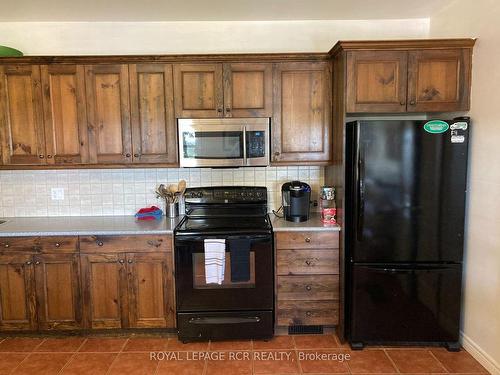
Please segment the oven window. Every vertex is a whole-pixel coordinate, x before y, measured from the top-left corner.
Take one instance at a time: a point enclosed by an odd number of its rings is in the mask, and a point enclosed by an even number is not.
[[[265,156],[265,131],[246,131],[246,136],[247,158],[260,158]]]
[[[230,252],[226,252],[225,259],[225,266],[224,279],[221,285],[213,283],[207,284],[205,274],[205,260],[204,253],[192,253],[193,261],[193,289],[216,289],[239,288],[255,288],[255,252],[250,250],[249,263],[250,276],[248,281],[236,281],[238,282],[231,281],[231,261]]]
[[[184,158],[197,159],[239,159],[243,158],[243,132],[239,131],[198,131],[194,132],[182,132],[183,150]]]

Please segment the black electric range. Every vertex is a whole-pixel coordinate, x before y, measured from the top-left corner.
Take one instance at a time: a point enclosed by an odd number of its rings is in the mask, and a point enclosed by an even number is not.
[[[267,189],[263,187],[240,187],[218,187],[188,188],[185,195],[186,215],[174,231],[175,250],[177,323],[179,339],[183,341],[231,339],[271,338],[274,331],[274,260],[272,227],[267,212]],[[205,260],[207,242],[223,242],[220,261],[224,270],[214,283],[211,266],[211,259]]]

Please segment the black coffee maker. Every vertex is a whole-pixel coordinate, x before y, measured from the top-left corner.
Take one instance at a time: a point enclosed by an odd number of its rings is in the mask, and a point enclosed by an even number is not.
[[[282,195],[282,206],[285,220],[295,222],[302,222],[309,219],[311,189],[308,184],[298,181],[291,181],[293,182],[288,182],[282,185],[281,191]]]

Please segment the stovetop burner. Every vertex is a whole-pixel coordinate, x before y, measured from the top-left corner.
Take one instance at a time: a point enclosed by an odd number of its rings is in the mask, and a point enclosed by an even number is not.
[[[219,187],[191,188],[187,189],[185,197],[186,207],[186,216],[175,229],[175,234],[196,234],[215,233],[219,234],[230,233],[267,233],[273,231],[267,212],[267,189],[263,187],[241,187]]]

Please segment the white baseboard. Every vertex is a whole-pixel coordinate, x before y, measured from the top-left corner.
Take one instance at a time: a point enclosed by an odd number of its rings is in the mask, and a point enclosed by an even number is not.
[[[464,349],[468,352],[483,366],[493,375],[500,375],[500,364],[497,362],[478,345],[466,335],[462,331],[461,333],[462,345]]]

